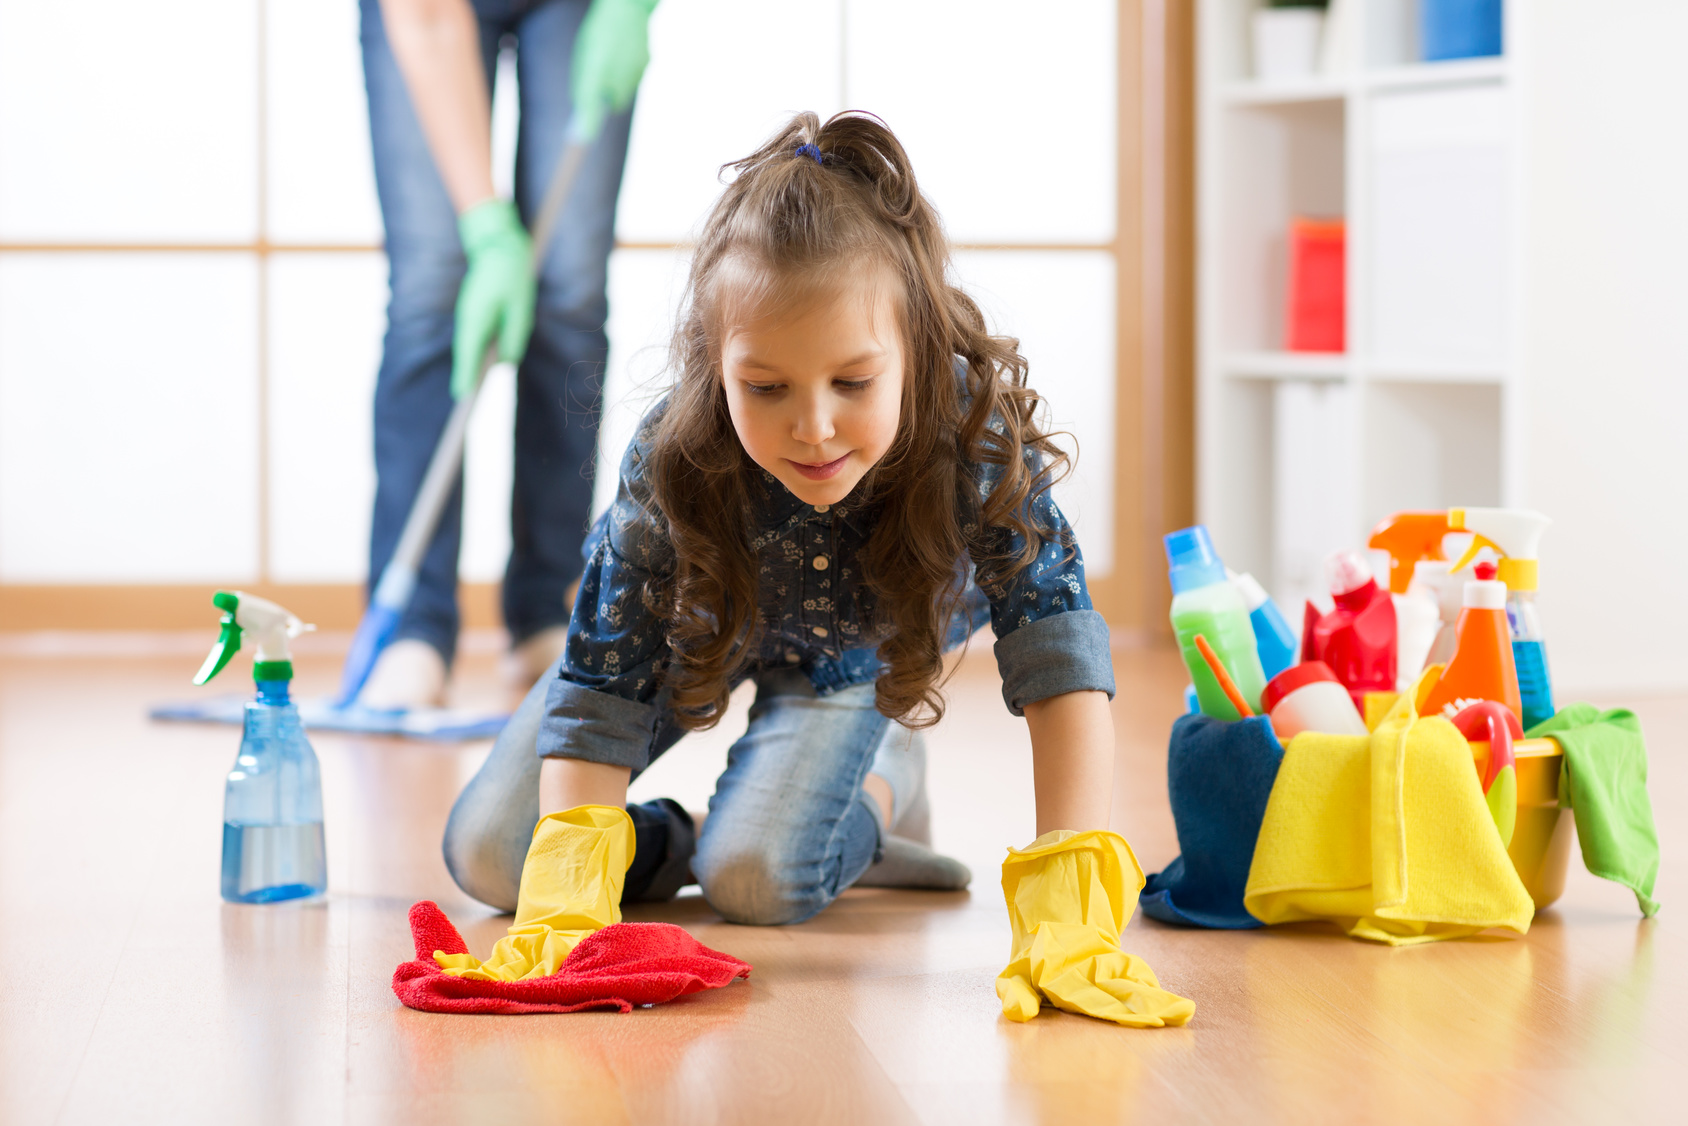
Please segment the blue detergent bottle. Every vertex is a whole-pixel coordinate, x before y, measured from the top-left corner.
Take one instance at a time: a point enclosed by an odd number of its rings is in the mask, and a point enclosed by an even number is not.
[[[246,705],[242,743],[225,787],[221,895],[232,903],[268,903],[321,894],[327,886],[320,766],[289,695],[293,670],[287,641],[311,628],[279,605],[243,592],[218,591],[212,602],[224,612],[220,638],[193,681],[204,685],[224,667],[241,646],[243,634],[252,633],[258,641],[253,666],[258,698]]]
[[[1228,579],[1243,597],[1256,639],[1256,647],[1265,678],[1269,681],[1296,663],[1299,655],[1300,639],[1288,623],[1280,608],[1251,573],[1238,574],[1227,569]]]

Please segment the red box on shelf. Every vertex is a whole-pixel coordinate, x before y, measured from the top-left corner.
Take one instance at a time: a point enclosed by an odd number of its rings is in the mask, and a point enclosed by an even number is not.
[[[1291,223],[1289,242],[1290,277],[1285,340],[1288,351],[1345,352],[1345,221],[1296,217]]]

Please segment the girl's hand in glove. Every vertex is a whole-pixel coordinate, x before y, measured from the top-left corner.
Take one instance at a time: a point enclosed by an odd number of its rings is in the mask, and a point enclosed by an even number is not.
[[[1045,1002],[1068,1011],[1141,1028],[1186,1024],[1196,1011],[1192,1001],[1162,989],[1148,964],[1120,949],[1119,935],[1133,914],[1145,878],[1128,843],[1115,832],[1061,830],[1045,834],[1023,850],[1011,849],[1004,863],[1002,881],[1013,934],[1012,960],[998,977],[996,989],[1006,1016],[1014,1021],[1030,1021]]]
[[[627,870],[636,850],[632,822],[623,808],[588,804],[546,816],[538,822],[523,868],[515,921],[484,963],[469,955],[434,952],[434,959],[445,972],[472,980],[516,981],[553,975],[581,939],[620,920],[620,901]]]

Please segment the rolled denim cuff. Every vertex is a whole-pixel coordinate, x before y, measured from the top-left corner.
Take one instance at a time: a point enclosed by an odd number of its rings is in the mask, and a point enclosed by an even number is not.
[[[1110,653],[1109,630],[1104,618],[1095,610],[1068,610],[1029,622],[997,640],[995,648],[1005,702],[1013,715],[1020,716],[1027,704],[1073,691],[1098,690],[1114,697],[1115,683]]]
[[[648,765],[655,734],[664,712],[656,706],[632,701],[559,678],[551,682],[536,742],[539,757],[559,757],[626,767],[636,773]]]

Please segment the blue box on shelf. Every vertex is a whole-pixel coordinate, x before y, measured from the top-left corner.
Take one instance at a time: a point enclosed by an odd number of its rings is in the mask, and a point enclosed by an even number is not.
[[[1502,0],[1420,0],[1421,40],[1424,61],[1499,56],[1503,49]]]

